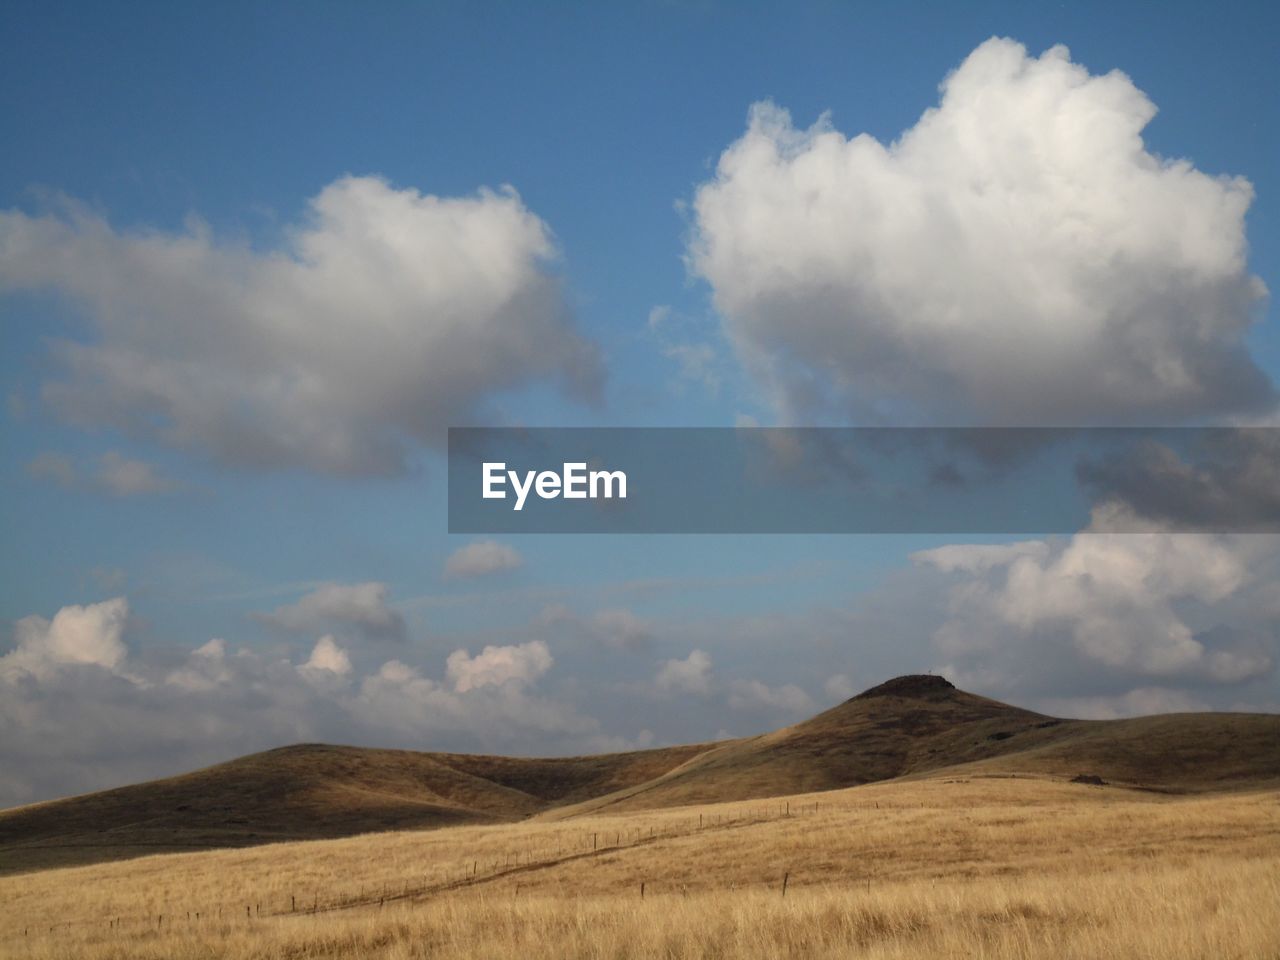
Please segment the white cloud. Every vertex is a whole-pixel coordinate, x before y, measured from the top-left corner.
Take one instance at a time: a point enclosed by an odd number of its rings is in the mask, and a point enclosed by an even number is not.
[[[163,680],[167,684],[191,691],[208,691],[231,683],[234,679],[234,675],[227,663],[226,644],[222,638],[213,638],[192,652],[184,666],[170,672]]]
[[[255,614],[255,618],[271,626],[294,632],[305,632],[318,629],[332,622],[355,626],[371,637],[403,637],[405,630],[404,618],[388,604],[389,587],[378,581],[352,584],[325,583],[293,604],[284,605],[271,612]]]
[[[118,597],[101,603],[65,607],[59,610],[51,621],[37,615],[21,618],[14,627],[15,649],[0,658],[0,679],[14,679],[24,674],[46,680],[64,666],[94,666],[113,672],[121,667],[127,654],[122,635],[130,612],[126,598]]]
[[[812,700],[804,690],[793,684],[786,684],[775,687],[769,686],[757,680],[735,681],[731,688],[729,699],[729,706],[734,709],[745,710],[764,708],[779,710],[795,714],[808,714],[813,712],[815,708]]]
[[[471,657],[465,649],[456,650],[447,658],[447,675],[457,692],[463,693],[480,687],[512,683],[518,686],[531,683],[546,672],[552,665],[553,659],[546,644],[541,641],[532,641],[523,644],[508,646],[487,645],[476,657]]]
[[[664,662],[657,673],[655,682],[658,689],[667,692],[679,692],[703,695],[709,693],[711,681],[711,657],[701,649],[693,649],[685,660],[671,659]]]
[[[579,396],[593,395],[601,375],[596,350],[575,332],[557,279],[546,271],[557,252],[549,230],[510,189],[449,199],[396,188],[375,177],[343,177],[311,199],[305,220],[286,229],[282,249],[259,252],[242,243],[220,242],[195,219],[180,233],[117,230],[96,214],[69,202],[46,216],[0,211],[0,291],[55,290],[79,305],[95,325],[92,341],[58,341],[54,352],[63,376],[44,385],[43,398],[72,423],[120,426],[236,464],[305,467],[348,474],[383,474],[401,471],[414,443],[440,444],[447,424],[475,421],[494,394],[548,379],[562,380]]]
[[[1206,175],[1185,160],[1165,160],[1146,151],[1141,134],[1156,109],[1122,72],[1093,77],[1057,46],[1035,59],[1013,41],[993,39],[979,46],[941,85],[941,101],[888,146],[865,134],[846,139],[825,116],[806,131],[771,102],[754,105],[745,134],[722,154],[714,177],[696,191],[690,268],[709,282],[730,340],[788,420],[851,417],[859,422],[1064,423],[1159,421],[1264,409],[1274,403],[1274,387],[1250,356],[1243,340],[1266,289],[1246,268],[1245,214],[1254,193],[1245,179]]]
[[[358,692],[346,706],[352,717],[375,730],[411,738],[447,736],[455,741],[461,737],[487,751],[505,748],[527,749],[530,743],[545,743],[547,737],[554,737],[559,744],[575,742],[589,749],[597,742],[599,725],[566,705],[530,694],[522,682],[485,682],[465,690],[451,688],[421,675],[417,669],[398,661],[391,661],[361,682]]]
[[[200,657],[212,659],[224,659],[226,652],[226,645],[225,640],[218,638],[213,638],[194,650],[192,655],[195,657]]]
[[[962,660],[949,666],[962,672],[975,668],[964,657],[999,660],[1003,651],[1030,641],[1041,648],[1049,668],[1054,664],[1053,637],[1061,634],[1067,637],[1075,657],[1112,677],[1193,677],[1216,683],[1235,683],[1267,674],[1272,668],[1272,657],[1256,644],[1237,648],[1211,631],[1195,627],[1197,622],[1213,622],[1204,610],[1223,618],[1229,602],[1244,606],[1256,578],[1250,572],[1261,559],[1276,555],[1275,538],[1153,532],[1124,534],[1106,532],[1116,522],[1131,528],[1137,521],[1116,516],[1113,506],[1099,507],[1090,528],[1062,543],[1036,542],[1009,545],[1004,551],[988,546],[952,546],[915,555],[916,562],[951,572],[956,577],[949,594],[949,617],[933,636],[939,651]],[[1257,613],[1245,612],[1246,625]]]
[[[333,636],[327,635],[318,640],[308,660],[299,669],[307,674],[325,673],[341,677],[352,673],[352,664],[347,652],[338,644]]]
[[[523,558],[514,547],[494,541],[488,540],[468,544],[455,551],[446,562],[445,572],[449,577],[464,578],[481,577],[518,568],[523,565]]]

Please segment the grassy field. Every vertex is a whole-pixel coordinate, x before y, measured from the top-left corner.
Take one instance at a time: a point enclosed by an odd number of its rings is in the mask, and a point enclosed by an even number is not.
[[[895,779],[945,776],[946,770],[968,770],[989,775],[1017,773],[1062,779],[1085,772],[1122,786],[1179,793],[1212,793],[1280,787],[1280,714],[1176,714],[1109,721],[1052,718],[958,690],[942,677],[919,675],[893,679],[801,723],[747,738],[618,754],[556,758],[477,756],[314,744],[287,746],[166,779],[0,811],[0,876],[164,853],[236,848],[434,828],[455,830],[556,818],[581,822],[585,816],[645,817],[649,811],[700,804],[753,803]]]
[[[0,878],[0,955],[32,958],[375,957],[657,958],[662,957],[951,957],[1280,958],[1280,793],[1273,789],[1180,797],[1043,778],[952,775],[779,799],[408,832],[145,858]]]

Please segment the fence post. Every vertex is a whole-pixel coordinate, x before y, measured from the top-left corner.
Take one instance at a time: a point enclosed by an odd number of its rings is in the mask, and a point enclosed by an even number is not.
[[[784,879],[782,887],[782,896],[785,897],[787,889],[789,878],[789,871],[784,874]]]

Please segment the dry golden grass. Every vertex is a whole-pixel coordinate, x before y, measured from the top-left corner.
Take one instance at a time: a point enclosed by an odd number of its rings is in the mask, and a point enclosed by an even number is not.
[[[770,733],[712,744],[696,744],[620,754],[561,758],[517,758],[384,750],[312,744],[280,748],[179,776],[102,792],[0,811],[0,875],[105,862],[163,852],[237,848],[368,834],[556,819],[632,815],[692,804],[743,803],[902,778],[1016,773],[1062,778],[1085,772],[1125,786],[1184,793],[1280,787],[1280,714],[1183,714],[1110,721],[1059,720],[961,691],[939,676],[897,677],[803,722]]]
[[[504,825],[463,827],[141,859],[0,878],[0,952],[3,956],[112,958],[495,957],[550,958],[767,957],[1124,957],[1280,958],[1280,792],[1270,791],[1177,797],[1027,778],[948,778],[882,784],[779,800]]]

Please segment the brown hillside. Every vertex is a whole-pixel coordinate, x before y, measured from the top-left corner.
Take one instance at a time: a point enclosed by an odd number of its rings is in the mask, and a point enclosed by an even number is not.
[[[889,779],[1013,753],[1055,742],[1086,722],[1055,719],[958,690],[941,676],[917,675],[890,680],[804,722],[763,735],[726,743],[699,755],[657,779],[565,811],[624,809],[737,800],[836,789]]]
[[[967,775],[1029,774],[1067,779],[1082,774],[1119,786],[1168,791],[1220,790],[1280,783],[1280,715],[1184,714],[1111,721],[1060,720],[961,691],[941,677],[921,675],[892,679],[800,724],[741,740],[590,757],[529,759],[307,745],[282,748],[164,780],[0,812],[0,873],[198,848],[247,846],[284,840],[341,837],[360,833],[518,820],[537,815],[559,818],[600,810],[638,809],[780,796],[839,788],[954,769]]]
[[[1187,792],[1280,783],[1280,716],[1257,714],[1183,714],[1110,721],[1070,720],[1050,717],[958,690],[941,676],[919,675],[892,679],[802,723],[759,736],[726,743],[698,755],[655,780],[583,803],[550,811],[548,816],[752,799],[834,789],[951,769],[990,776],[1020,773],[1068,778],[1081,774],[1097,776],[1114,785],[1172,792]]]
[[[184,775],[91,794],[0,811],[0,873],[202,848],[239,847],[288,840],[331,838],[387,830],[421,829],[469,823],[505,822],[525,818],[555,803],[576,802],[652,779],[706,747],[697,745],[579,758],[534,759],[426,753],[323,745],[297,745],[255,754]]]

